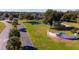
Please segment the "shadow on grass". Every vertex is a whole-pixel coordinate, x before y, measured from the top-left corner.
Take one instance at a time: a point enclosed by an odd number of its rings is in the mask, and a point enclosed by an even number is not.
[[[23,49],[21,50],[37,50],[37,48],[30,46],[25,46],[21,48]]]
[[[79,40],[79,38],[75,38],[77,39],[64,39],[66,40],[70,40],[75,41]]]
[[[32,21],[34,22],[29,21],[31,22],[22,22],[24,23],[28,23],[33,25],[42,24],[40,22]]]
[[[55,28],[51,28],[49,29],[59,30],[59,31],[63,30],[67,31],[65,30],[69,31],[68,30],[76,29],[73,27],[53,27]]]

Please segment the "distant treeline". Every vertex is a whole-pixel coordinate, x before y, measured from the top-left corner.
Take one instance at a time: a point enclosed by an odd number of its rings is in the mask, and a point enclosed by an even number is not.
[[[31,20],[35,19],[40,20],[38,19],[43,19],[43,17],[44,17],[42,12],[0,12],[0,19],[11,18],[16,18],[23,19],[27,19]]]
[[[49,9],[45,12],[0,12],[0,19],[10,18],[10,19],[14,18],[25,19],[33,20],[36,19],[37,20],[41,19],[45,19],[44,22],[47,23],[52,23],[52,21],[63,21],[74,22],[78,22],[79,18],[79,11],[77,10],[78,11],[74,11],[70,10],[65,12],[61,11],[51,10],[53,9]]]

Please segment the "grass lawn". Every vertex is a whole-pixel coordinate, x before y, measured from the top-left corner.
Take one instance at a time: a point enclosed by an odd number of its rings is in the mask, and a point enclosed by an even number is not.
[[[68,47],[69,45],[72,46],[72,48],[73,50],[75,46],[75,49],[79,49],[78,44],[79,46],[79,40],[73,40],[75,41],[71,40],[62,40],[62,42],[66,44]],[[68,35],[73,35],[72,31],[70,30],[60,30],[54,29],[50,29],[50,31],[55,32],[63,32]],[[64,24],[77,28],[79,28],[79,24],[77,23],[65,22],[64,23]],[[79,33],[77,36],[79,37]],[[54,26],[51,27],[54,28]],[[55,40],[56,40],[56,39],[55,38]],[[70,43],[71,44],[69,44],[69,43]]]
[[[0,24],[0,32],[2,32],[2,31],[5,27],[5,26],[1,21]]]
[[[30,37],[32,42],[34,46],[35,47],[37,47],[35,48],[42,50],[40,49],[45,50],[64,50],[68,49],[66,50],[71,49],[79,49],[78,44],[79,46],[79,41],[72,41],[68,40],[59,42],[53,40],[59,40],[55,38],[49,38],[47,35],[47,30],[49,30],[49,26],[48,26],[44,24],[34,24],[34,25],[30,23],[27,22],[32,22],[36,20],[31,21],[33,20],[26,20],[28,21],[24,20],[20,20],[19,22],[21,22],[23,26],[24,25],[26,27],[29,34],[29,38]],[[67,43],[69,44],[66,44]]]
[[[74,23],[68,22],[64,22],[64,24],[65,24],[76,27],[77,28],[79,28],[79,23]]]

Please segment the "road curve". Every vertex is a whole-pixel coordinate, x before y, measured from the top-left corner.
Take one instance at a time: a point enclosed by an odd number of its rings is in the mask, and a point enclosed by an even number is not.
[[[7,39],[8,40],[9,39],[8,35],[9,37],[10,25],[10,24],[6,22],[8,20],[3,20],[5,21],[0,21],[4,23],[6,27],[5,28],[0,34],[0,50],[6,50]]]

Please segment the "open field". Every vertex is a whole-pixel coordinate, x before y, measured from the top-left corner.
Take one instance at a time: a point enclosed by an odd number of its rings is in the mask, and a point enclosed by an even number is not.
[[[20,21],[22,24],[23,25],[26,27],[29,34],[29,38],[30,37],[32,42],[35,48],[36,47],[37,49],[41,49],[45,50],[43,49],[48,50],[49,49],[50,50],[54,49],[59,50],[63,50],[64,48],[64,50],[68,49],[66,50],[71,49],[79,49],[78,44],[79,46],[79,41],[78,40],[74,41],[68,40],[57,40],[59,39],[52,37],[53,38],[49,38],[47,35],[47,30],[49,30],[49,26],[48,26],[44,24],[34,24],[34,25],[27,22],[32,22],[32,19],[31,21],[29,20],[25,21],[27,20],[22,20]],[[33,21],[34,21],[34,20],[33,19]],[[67,32],[66,31],[66,33],[67,33]]]
[[[5,26],[1,21],[0,24],[0,33],[5,27]]]

